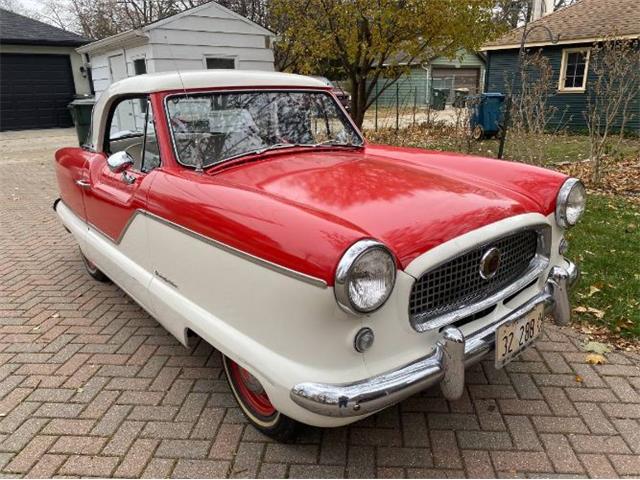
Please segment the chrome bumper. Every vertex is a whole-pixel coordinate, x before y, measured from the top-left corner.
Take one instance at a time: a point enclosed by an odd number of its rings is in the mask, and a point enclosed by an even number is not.
[[[341,417],[359,416],[379,411],[439,382],[443,393],[447,399],[454,400],[462,395],[464,388],[464,371],[466,367],[477,362],[494,349],[496,330],[505,323],[524,316],[540,305],[544,305],[545,311],[553,316],[556,324],[565,325],[570,322],[570,307],[568,293],[569,289],[578,279],[579,271],[576,265],[568,261],[564,267],[553,267],[550,271],[544,291],[540,293],[504,317],[482,328],[466,338],[457,327],[445,327],[442,331],[442,336],[430,354],[399,369],[354,383],[337,385],[314,383],[301,383],[292,388],[290,396],[295,403],[308,410],[324,416]]]

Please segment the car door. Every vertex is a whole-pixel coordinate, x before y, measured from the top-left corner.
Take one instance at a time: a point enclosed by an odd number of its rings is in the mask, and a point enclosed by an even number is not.
[[[88,161],[88,179],[90,186],[85,189],[85,207],[89,226],[88,243],[92,260],[114,281],[146,308],[147,304],[146,289],[151,275],[144,215],[138,213],[145,210],[148,191],[154,177],[154,170],[161,164],[155,133],[153,110],[147,96],[123,98],[115,102],[109,112],[102,153],[93,155]]]
[[[79,147],[67,147],[57,151],[55,155],[55,168],[61,200],[76,216],[86,222],[86,214],[84,198],[83,199],[84,190],[88,185],[87,156],[88,152]]]

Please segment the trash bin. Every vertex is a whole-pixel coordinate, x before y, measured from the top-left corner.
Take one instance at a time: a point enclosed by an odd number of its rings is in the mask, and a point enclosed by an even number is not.
[[[470,120],[470,126],[473,138],[479,140],[486,137],[490,137],[494,136],[500,132],[503,121],[503,107],[505,95],[501,93],[482,93],[484,94],[468,97],[468,102],[474,102],[473,109]]]
[[[431,105],[433,109],[438,110],[444,110],[446,105],[446,101],[449,94],[449,89],[444,89],[432,88],[432,94]]]
[[[91,96],[77,96],[68,106],[68,107],[74,123],[79,143],[82,146],[86,141],[90,130],[92,110],[95,103],[95,98]]]
[[[466,101],[469,94],[469,88],[459,88],[454,90],[454,97],[453,106],[457,108],[464,108],[466,105]]]

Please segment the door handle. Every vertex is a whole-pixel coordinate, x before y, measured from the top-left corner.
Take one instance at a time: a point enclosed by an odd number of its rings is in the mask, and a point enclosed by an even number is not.
[[[81,179],[75,181],[76,185],[77,185],[82,188],[88,188],[91,186],[89,182],[85,180]]]
[[[129,174],[125,171],[122,174],[122,181],[127,185],[131,185],[136,181],[136,177]]]

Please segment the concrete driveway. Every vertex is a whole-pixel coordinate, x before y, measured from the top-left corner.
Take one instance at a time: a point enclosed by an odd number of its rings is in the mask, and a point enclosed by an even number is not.
[[[56,146],[75,143],[73,130],[0,133],[0,469],[6,476],[237,477],[435,477],[640,476],[640,359],[636,355],[611,353],[607,365],[590,366],[579,348],[580,339],[573,331],[549,326],[543,338],[519,360],[496,372],[490,360],[469,370],[465,396],[457,402],[446,402],[435,388],[350,427],[333,430],[308,429],[296,445],[275,444],[246,424],[224,381],[218,354],[202,342],[186,350],[114,285],[97,283],[85,274],[76,245],[57,220],[50,206],[57,195],[51,157]]]

